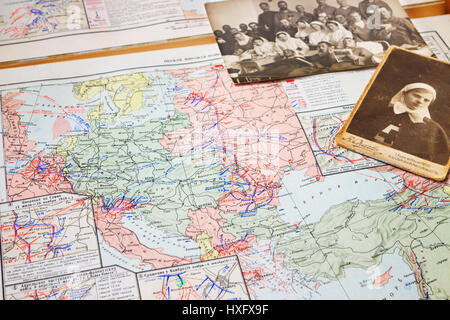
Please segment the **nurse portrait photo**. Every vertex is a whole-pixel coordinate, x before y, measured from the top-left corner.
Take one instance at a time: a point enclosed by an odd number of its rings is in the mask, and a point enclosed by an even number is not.
[[[338,138],[338,144],[351,149],[359,149],[358,144],[363,145],[362,149],[356,150],[384,161],[425,176],[434,177],[432,173],[421,172],[421,170],[442,170],[438,179],[443,179],[443,167],[448,167],[450,155],[450,143],[449,139],[450,131],[450,64],[401,49],[394,48],[386,59],[383,65],[378,69],[365,93],[358,103],[343,130],[343,135],[352,135],[352,140]],[[356,140],[361,137],[366,140]],[[364,143],[360,141],[370,140]]]

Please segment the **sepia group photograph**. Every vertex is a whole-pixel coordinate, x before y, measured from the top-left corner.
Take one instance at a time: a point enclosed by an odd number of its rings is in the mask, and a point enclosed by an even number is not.
[[[393,45],[427,55],[433,55],[397,0],[286,0],[282,1],[270,0],[228,0],[207,3],[205,7],[218,45],[226,66],[234,83],[243,83],[267,81],[330,72],[372,67],[378,66],[388,48]]]
[[[446,178],[450,162],[450,103],[450,64],[446,62],[415,53],[398,47],[392,46],[379,66],[342,130],[338,135],[336,141],[338,145],[364,154],[422,176],[440,181]]]

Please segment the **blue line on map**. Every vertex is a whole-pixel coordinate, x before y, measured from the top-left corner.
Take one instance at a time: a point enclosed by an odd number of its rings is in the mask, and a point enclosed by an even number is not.
[[[67,245],[63,247],[55,247],[48,244],[47,247],[51,249],[45,254],[44,258],[48,257],[47,256],[50,252],[54,252],[54,254],[56,254],[58,250],[63,251],[70,251],[72,244]]]
[[[51,3],[59,1],[60,0],[40,0],[38,1],[34,4],[38,5],[46,3]]]
[[[423,276],[422,275],[422,271],[418,263],[418,261],[417,257],[415,253],[412,249],[410,249],[413,254],[415,258],[417,268],[419,272],[421,279],[422,277],[422,282],[424,282]],[[427,288],[425,285],[423,286],[426,292],[425,293],[426,298],[428,299],[429,295],[429,293]]]
[[[211,89],[216,87],[218,83],[219,79],[219,75],[216,75],[216,78],[214,84],[209,88]]]
[[[439,202],[430,208],[430,204],[426,205],[411,207],[418,202],[420,202],[420,198],[416,197],[408,204],[398,203],[396,207],[392,210],[394,212],[405,209],[406,210],[422,210],[427,211],[427,214],[431,213],[434,209],[438,209],[443,208],[450,206],[450,202],[448,203],[440,197],[436,197],[428,195],[424,195],[422,190],[421,192],[412,189],[406,185],[403,186],[411,191],[420,196],[425,196],[426,198],[439,200]],[[386,194],[385,198],[387,201],[394,200],[393,198],[397,195],[397,192],[393,191],[387,194]]]
[[[165,275],[161,275],[157,277],[162,278],[163,278],[163,286],[167,287],[167,300],[170,300],[170,289],[169,282],[170,278],[174,277],[178,277],[182,285],[184,282],[183,278],[180,276],[182,275],[186,273],[187,272],[180,272],[180,273]],[[165,281],[165,285],[164,283]]]
[[[90,129],[90,124],[84,120],[84,119],[79,116],[75,114],[67,114],[66,117],[73,120],[81,129],[83,131],[86,133],[89,133]]]
[[[213,144],[214,141],[209,141],[211,142],[208,142],[200,148],[202,149],[202,150],[207,148],[208,147]]]
[[[448,247],[449,245],[449,244],[442,242],[438,242],[428,245],[424,245],[424,244],[421,240],[417,238],[412,238],[417,241],[418,241],[423,248],[428,249],[435,247],[441,246],[445,246]]]
[[[248,242],[247,239],[248,234],[249,236],[249,232],[246,232],[244,236],[241,236],[241,238],[232,242],[226,243],[223,242],[223,233],[221,236],[221,243],[223,244],[217,245],[214,247],[215,249],[220,248],[223,250],[226,250],[233,245],[239,242]]]
[[[349,158],[343,155],[336,154],[332,152],[331,151],[330,149],[326,150],[320,147],[320,146],[317,140],[316,133],[316,119],[314,119],[313,124],[313,132],[312,132],[314,144],[316,145],[319,150],[312,150],[317,153],[322,154],[328,155],[337,158],[342,158],[349,162],[353,163],[353,161]]]
[[[26,240],[19,236],[17,227],[16,222],[18,217],[14,210],[12,210],[14,215],[15,215],[14,228],[15,232],[15,236],[21,240],[25,243],[26,243],[28,248],[27,257],[27,261],[31,263],[31,257],[30,259],[31,252],[31,248],[29,244]]]
[[[264,189],[258,193],[257,196],[261,195],[266,189]]]
[[[331,135],[339,129],[339,126],[335,126],[330,132],[330,136]]]
[[[70,291],[68,295],[72,298],[72,299],[77,300],[85,298],[90,292],[93,289],[91,288],[87,288],[89,289],[84,289],[76,291],[71,292]]]
[[[219,245],[214,246],[214,248],[209,251],[205,254],[205,256],[212,252],[213,251],[219,249],[226,250],[233,245],[239,242],[243,242],[241,241],[248,243],[247,239],[246,241],[248,235],[255,232],[252,230],[247,232],[246,232],[245,236],[240,238],[241,239],[228,243],[224,243],[223,238],[223,234],[221,234],[220,239],[221,244]]]
[[[248,202],[253,200],[247,199],[249,200],[237,198],[233,193],[234,192],[230,192],[230,195],[234,198],[239,201],[241,201]]]
[[[213,106],[213,105],[211,102],[207,104],[201,109],[203,111],[205,109],[211,107],[209,106]],[[198,102],[197,104],[194,106],[197,106]]]
[[[219,185],[221,186],[206,187],[205,186],[205,191],[219,189],[225,187],[225,185]]]
[[[390,201],[395,196],[395,192],[394,191],[392,192],[387,194],[385,199],[388,201]]]
[[[65,228],[63,227],[58,231],[50,233],[45,233],[43,234],[43,238],[53,238],[54,236],[58,236]]]
[[[219,291],[218,295],[214,298],[217,299],[218,299],[223,292],[225,292],[233,294],[234,292],[227,290],[223,288],[219,285],[207,275],[205,275],[205,279],[203,281],[198,287],[196,290],[197,292],[203,284],[204,283],[207,281],[211,283],[211,285],[209,291],[206,293],[205,298],[207,298],[212,290],[213,289],[217,287]]]
[[[103,207],[107,211],[113,209],[117,210],[124,211],[134,208],[139,205],[142,204],[147,203],[151,203],[151,202],[148,197],[143,196],[141,195],[137,195],[131,198],[127,198],[126,196],[127,192],[125,193],[120,195],[113,199],[107,198],[103,197],[105,196],[100,196],[100,200],[101,199],[103,204],[102,209],[103,212]],[[123,207],[122,205],[125,200],[127,200],[127,202]]]
[[[252,215],[247,215],[250,213],[256,213],[256,210],[263,207],[267,206],[273,201],[274,197],[274,190],[275,189],[271,188],[271,193],[270,198],[268,202],[262,204],[256,205],[254,199],[253,201],[255,193],[253,194],[252,199],[253,200],[248,200],[253,202],[249,204],[248,205],[245,210],[246,211],[240,212],[241,216],[241,217],[245,217],[254,216]],[[255,206],[255,208],[249,211],[249,209],[252,204],[255,204]],[[262,192],[264,192],[268,189],[265,188],[264,187]],[[247,201],[247,200],[240,200],[243,201]],[[237,199],[235,200],[239,200],[241,199]],[[256,188],[255,191],[256,193]]]
[[[47,172],[49,168],[51,165],[48,163],[43,163],[39,157],[39,161],[38,164],[36,168],[37,173],[41,174]]]
[[[30,12],[37,15],[43,15],[44,13],[44,12],[38,9],[31,9]]]
[[[55,238],[64,228],[59,231],[55,232],[56,226],[49,224],[36,224],[34,220],[29,220],[26,224],[22,225],[18,225],[18,215],[13,209],[12,211],[15,218],[13,224],[15,232],[15,236],[25,243],[27,245],[28,249],[27,257],[27,261],[31,263],[31,244],[19,235],[18,231],[25,228],[32,227],[39,227],[43,226],[52,228],[52,232],[43,234],[43,238],[49,238],[50,242],[46,245],[50,250],[45,254],[44,258],[46,258],[49,253],[58,250],[65,250],[71,247],[71,244],[64,247],[57,248],[51,245]]]

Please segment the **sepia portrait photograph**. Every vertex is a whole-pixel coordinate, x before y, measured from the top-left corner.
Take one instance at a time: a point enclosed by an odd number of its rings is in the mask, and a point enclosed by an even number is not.
[[[388,51],[383,61],[377,69],[368,86],[355,107],[346,124],[336,139],[338,145],[373,157],[417,174],[437,180],[445,179],[449,167],[450,149],[449,137],[450,133],[450,64],[445,62],[393,46]]]
[[[283,1],[269,0],[229,0],[207,3],[205,7],[218,45],[229,73],[235,83],[259,82],[329,72],[371,67],[378,65],[389,46],[394,45],[419,52],[426,55],[432,54],[400,5],[397,0],[287,0]]]

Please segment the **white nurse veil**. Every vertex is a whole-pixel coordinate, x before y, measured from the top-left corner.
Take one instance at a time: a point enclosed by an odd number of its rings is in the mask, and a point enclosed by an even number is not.
[[[391,100],[388,106],[392,107],[395,114],[399,114],[407,112],[412,122],[417,123],[424,123],[423,119],[426,117],[431,119],[428,107],[436,98],[436,90],[431,86],[425,83],[412,83],[403,87]],[[428,106],[416,110],[412,110],[408,108],[404,100],[404,94],[409,91],[415,89],[423,89],[431,93],[433,97],[432,100]]]

